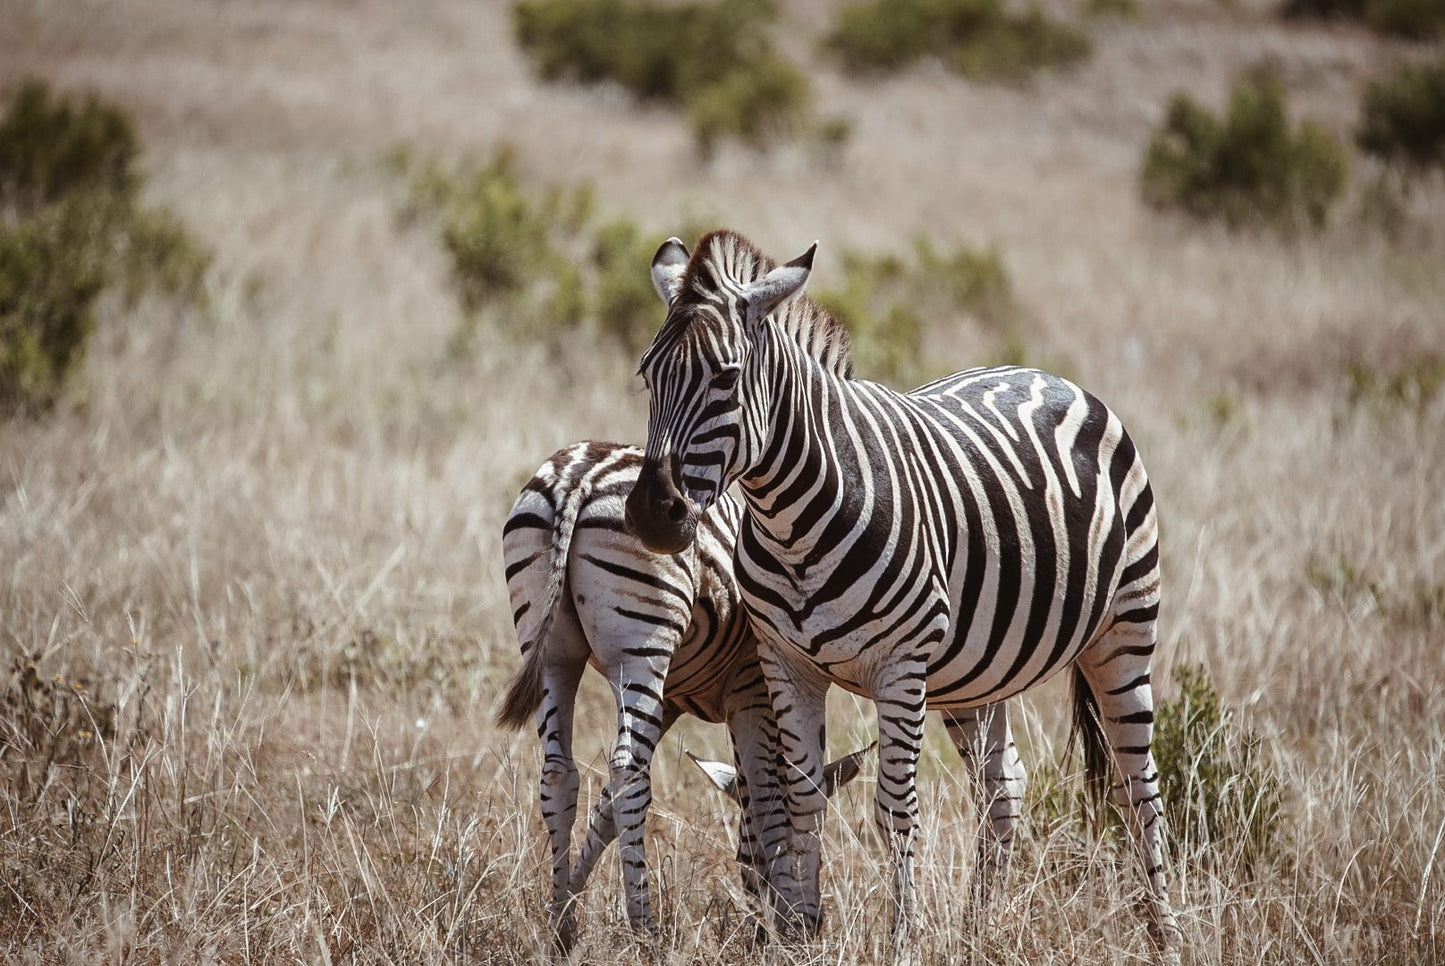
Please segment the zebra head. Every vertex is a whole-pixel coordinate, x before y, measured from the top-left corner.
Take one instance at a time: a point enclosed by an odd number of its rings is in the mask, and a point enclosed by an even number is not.
[[[759,377],[755,349],[759,328],[775,309],[801,289],[810,273],[816,243],[803,256],[776,268],[747,241],[730,232],[718,231],[704,236],[692,257],[679,239],[671,238],[656,252],[651,269],[653,285],[668,308],[666,319],[638,367],[649,389],[649,422],[644,464],[626,503],[626,524],[654,553],[678,553],[691,545],[698,519],[733,482],[760,459],[766,429],[761,423],[768,410],[768,385]]]

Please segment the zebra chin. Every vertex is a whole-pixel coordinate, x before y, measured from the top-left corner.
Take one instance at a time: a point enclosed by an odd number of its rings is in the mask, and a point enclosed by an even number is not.
[[[700,514],[698,508],[672,481],[672,474],[664,470],[661,464],[646,460],[636,483],[626,499],[624,519],[628,531],[640,540],[649,551],[660,554],[677,554],[689,548],[693,543]]]

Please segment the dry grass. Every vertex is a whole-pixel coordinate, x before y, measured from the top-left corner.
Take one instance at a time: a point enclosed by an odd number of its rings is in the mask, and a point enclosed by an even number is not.
[[[595,181],[600,204],[667,236],[691,213],[711,211],[785,257],[821,237],[819,284],[836,284],[843,248],[902,251],[920,230],[942,244],[998,243],[1025,308],[1030,352],[1057,362],[1119,409],[1140,439],[1161,501],[1167,586],[1161,667],[1201,660],[1266,742],[1287,784],[1286,854],[1254,878],[1226,860],[1229,845],[1191,842],[1177,868],[1191,959],[1204,963],[1433,961],[1445,954],[1445,500],[1445,396],[1351,398],[1351,364],[1388,379],[1445,355],[1445,190],[1437,178],[1409,197],[1410,226],[1395,243],[1348,211],[1331,231],[1298,244],[1198,227],[1148,213],[1136,197],[1136,164],[1175,84],[1217,108],[1238,71],[1266,56],[1279,61],[1293,108],[1347,131],[1361,83],[1410,52],[1345,28],[1280,26],[1263,4],[1147,3],[1143,20],[1099,26],[1095,57],[1076,72],[1018,88],[976,87],[926,67],[882,83],[818,74],[818,110],[855,117],[854,137],[836,166],[818,172],[802,148],[763,157],[733,149],[699,169],[684,124],[612,94],[536,84],[508,40],[503,3],[42,4],[0,0],[0,90],[29,75],[103,92],[135,113],[147,150],[151,200],[172,205],[217,253],[209,308],[181,313],[159,302],[108,310],[73,401],[45,422],[0,425],[0,605],[4,746],[0,756],[0,950],[7,961],[520,961],[543,952],[543,861],[532,738],[495,732],[487,713],[516,658],[500,570],[499,525],[519,484],[557,445],[582,437],[639,439],[646,413],[626,357],[587,345],[549,350],[483,337],[468,359],[446,355],[458,318],[437,239],[397,218],[405,190],[379,160],[398,143],[435,156],[484,155],[505,138],[537,181]],[[932,734],[923,790],[927,818],[921,872],[931,962],[1137,962],[1146,954],[1136,872],[1115,842],[1092,840],[1068,814],[1033,816],[1007,901],[979,920],[964,905],[974,820],[941,739]],[[652,839],[665,929],[656,959],[671,962],[871,962],[882,954],[885,883],[860,782],[828,822],[828,935],[811,949],[754,951],[745,942],[721,803],[680,763],[681,747],[720,754],[719,730],[685,724],[659,754]],[[633,959],[610,866],[584,904],[584,954],[595,961]],[[1027,702],[1029,764],[1043,773],[1063,736],[1062,691],[1050,685]],[[839,698],[832,721],[838,749],[867,733],[872,710]],[[969,364],[991,344],[939,323],[936,351]],[[828,3],[793,9],[789,45],[805,57]],[[610,731],[609,698],[590,680],[583,693],[583,735]],[[604,768],[602,742],[582,742],[590,797]]]

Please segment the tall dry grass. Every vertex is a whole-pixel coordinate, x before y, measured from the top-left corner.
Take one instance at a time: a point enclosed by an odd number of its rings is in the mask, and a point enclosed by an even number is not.
[[[30,76],[104,93],[136,114],[154,201],[170,204],[217,254],[207,308],[110,305],[77,391],[50,419],[0,426],[0,539],[5,749],[0,755],[0,948],[8,961],[524,961],[543,953],[545,846],[536,814],[534,741],[494,730],[488,712],[516,657],[500,570],[499,526],[517,488],[544,455],[576,437],[639,439],[646,409],[627,357],[593,345],[518,344],[485,334],[465,358],[446,352],[459,320],[435,234],[398,216],[406,191],[380,160],[398,143],[441,158],[484,154],[506,139],[536,181],[595,181],[600,204],[665,236],[691,215],[712,213],[784,257],[820,237],[819,284],[836,283],[843,248],[904,251],[913,235],[1000,246],[1024,306],[1027,347],[1109,400],[1138,435],[1160,500],[1167,585],[1159,680],[1178,662],[1205,662],[1224,695],[1261,734],[1287,788],[1283,846],[1273,866],[1255,874],[1185,829],[1176,879],[1189,956],[1197,962],[1430,962],[1445,954],[1445,538],[1443,392],[1392,392],[1445,353],[1445,189],[1438,177],[1415,190],[1398,241],[1372,226],[1355,196],[1331,231],[1293,244],[1156,217],[1137,201],[1135,166],[1175,84],[1218,107],[1238,70],[1273,57],[1297,109],[1347,131],[1361,81],[1411,52],[1346,29],[1281,26],[1262,5],[1147,4],[1143,20],[1099,26],[1095,59],[1074,73],[1019,88],[975,87],[926,68],[880,83],[818,74],[819,111],[853,115],[856,132],[838,165],[820,171],[802,148],[762,157],[732,149],[699,168],[683,124],[609,93],[537,85],[508,40],[504,3],[34,4],[0,1],[0,90]],[[1118,843],[1041,804],[1030,815],[1008,896],[980,917],[964,903],[975,821],[947,743],[930,729],[919,875],[931,962],[1135,962],[1147,956],[1136,869]],[[872,830],[866,781],[851,789],[827,823],[827,935],[804,950],[749,947],[727,834],[730,812],[681,761],[682,747],[721,756],[719,731],[685,723],[658,754],[651,842],[663,924],[659,961],[871,962],[884,954],[886,881]],[[635,958],[609,865],[583,904],[583,956],[599,962]],[[1030,767],[1046,778],[1064,737],[1062,690],[1049,685],[1021,708]],[[604,774],[611,699],[590,679],[580,700],[587,802]],[[839,750],[867,737],[872,709],[840,696],[832,707],[832,742]],[[972,330],[937,321],[936,353],[969,365],[993,348]],[[817,2],[789,15],[799,52],[830,6]]]

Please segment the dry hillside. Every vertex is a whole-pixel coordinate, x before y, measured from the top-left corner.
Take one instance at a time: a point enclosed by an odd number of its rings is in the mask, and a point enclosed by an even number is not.
[[[1166,584],[1157,683],[1169,698],[1172,667],[1201,662],[1240,722],[1258,733],[1285,792],[1278,855],[1254,871],[1187,848],[1175,884],[1192,962],[1431,962],[1445,957],[1445,410],[1445,180],[1419,180],[1394,238],[1370,219],[1364,160],[1329,229],[1290,241],[1153,212],[1139,200],[1138,162],[1175,89],[1219,108],[1240,73],[1266,60],[1281,74],[1292,109],[1349,136],[1365,81],[1420,51],[1351,26],[1281,23],[1266,3],[1141,0],[1142,18],[1094,23],[1095,55],[1076,69],[1018,85],[979,85],[926,65],[891,79],[849,78],[814,51],[834,2],[784,4],[780,42],[810,66],[819,110],[852,118],[852,137],[831,164],[793,144],[764,155],[732,146],[704,165],[679,117],[611,90],[539,83],[514,45],[505,2],[0,0],[0,96],[35,76],[64,91],[96,91],[131,112],[143,141],[148,201],[170,206],[215,255],[202,308],[107,299],[84,370],[55,413],[0,424],[0,682],[9,732],[30,737],[0,753],[0,958],[18,962],[521,962],[544,953],[546,844],[536,809],[536,741],[493,728],[489,713],[517,658],[502,575],[499,529],[518,487],[551,451],[578,438],[640,440],[647,409],[631,355],[581,334],[560,344],[480,331],[469,354],[447,351],[462,319],[434,224],[405,216],[407,184],[384,159],[397,149],[454,162],[510,144],[530,183],[592,183],[600,211],[633,219],[659,240],[701,220],[733,226],[784,259],[820,239],[815,285],[837,284],[842,251],[904,252],[913,238],[998,246],[1018,297],[1029,359],[1059,366],[1121,413],[1141,444],[1160,504]],[[1094,839],[1066,807],[1029,825],[1006,900],[977,921],[964,904],[975,820],[940,727],[928,745],[920,874],[930,962],[1139,962],[1148,953],[1132,859],[1110,838]],[[731,806],[709,792],[681,750],[726,756],[721,729],[684,723],[657,754],[651,844],[665,927],[656,962],[752,963],[731,862]],[[825,874],[830,925],[815,947],[767,953],[772,962],[875,962],[884,952],[887,886],[864,777],[830,817]],[[635,961],[611,863],[585,899],[582,948],[589,961]],[[1036,775],[1062,755],[1064,690],[1051,684],[1025,701],[1023,736]],[[589,674],[579,731],[586,803],[605,774],[611,698]],[[996,350],[977,328],[932,319],[930,353],[963,368]],[[848,699],[833,705],[830,746],[866,742],[873,711]]]

